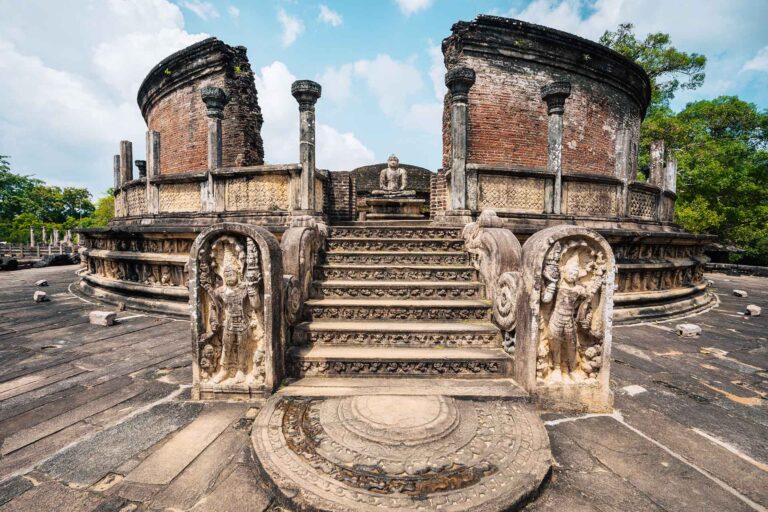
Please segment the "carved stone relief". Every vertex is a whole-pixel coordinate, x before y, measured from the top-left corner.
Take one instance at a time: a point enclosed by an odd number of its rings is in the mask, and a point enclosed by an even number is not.
[[[247,178],[229,178],[226,183],[226,209],[231,211],[238,210],[289,210],[289,197],[288,193],[289,179],[288,175],[272,174],[266,174]]]
[[[199,183],[177,183],[169,184],[160,184],[158,188],[159,198],[159,208],[160,212],[168,213],[187,212],[196,212],[200,210],[201,206],[201,202],[200,187]]]
[[[480,175],[478,181],[479,190],[478,209],[485,209],[513,210],[540,213],[544,212],[545,190],[545,180],[537,178],[521,178],[498,175]]]
[[[327,227],[310,216],[298,216],[293,219],[291,226],[282,236],[281,244],[284,272],[295,279],[295,286],[297,290],[289,290],[291,294],[291,302],[286,305],[290,310],[289,319],[289,325],[293,325],[304,318],[303,307],[304,303],[310,296],[310,290],[313,278],[313,269],[319,260],[321,251],[324,247],[327,234]]]
[[[190,257],[191,293],[193,336],[195,348],[193,394],[196,398],[210,398],[235,394],[269,394],[279,382],[282,375],[282,300],[283,280],[279,246],[273,235],[261,228],[239,224],[219,224],[204,231],[194,243]]]
[[[609,356],[611,340],[615,262],[610,246],[598,233],[582,227],[562,225],[548,228],[531,236],[523,247],[523,285],[518,310],[517,346],[515,372],[518,382],[549,406],[564,410],[605,410],[610,408],[613,400],[608,386]]]
[[[637,190],[630,190],[629,197],[629,215],[648,219],[652,219],[656,217],[656,204],[657,198],[656,194],[649,192]]]
[[[127,204],[128,210],[127,215],[134,216],[141,215],[146,213],[146,187],[142,185],[140,186],[136,186],[131,188],[126,191]]]
[[[565,188],[565,206],[564,213],[573,215],[596,216],[613,216],[617,215],[617,194],[616,187],[612,185],[593,183],[567,182]]]

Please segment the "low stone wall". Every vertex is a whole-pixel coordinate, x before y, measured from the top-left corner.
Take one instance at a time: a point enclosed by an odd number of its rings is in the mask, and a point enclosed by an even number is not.
[[[707,263],[705,266],[705,271],[723,273],[734,275],[751,275],[764,277],[768,277],[768,267],[720,263]]]

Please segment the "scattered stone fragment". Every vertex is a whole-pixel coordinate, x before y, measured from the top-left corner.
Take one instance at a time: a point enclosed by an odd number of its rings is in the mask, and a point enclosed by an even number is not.
[[[116,317],[116,313],[109,311],[93,311],[89,313],[89,320],[90,324],[97,325],[106,326],[110,326],[114,325]]]
[[[706,282],[708,287],[713,287],[715,286],[715,282],[713,280],[709,280],[709,278]]]
[[[678,324],[676,327],[677,335],[682,337],[689,338],[699,337],[702,331],[701,327],[695,324],[685,323],[683,324]]]
[[[35,291],[33,295],[33,300],[37,303],[44,302],[42,301],[47,301],[47,295],[45,292],[41,291]]]
[[[742,298],[748,297],[748,293],[746,291],[737,289],[734,289],[733,291],[733,295],[739,297],[744,297]]]
[[[622,388],[621,387],[621,391],[625,394],[633,397],[639,394],[643,393],[647,391],[644,387],[637,385],[629,385]]]
[[[746,307],[747,313],[750,316],[761,316],[761,307],[753,304],[751,304]]]
[[[119,312],[125,311],[126,307],[125,303],[123,302],[118,302],[116,305],[115,309],[118,313]]]
[[[35,285],[39,287],[48,286],[49,284],[47,280],[43,279],[42,279],[35,282]]]

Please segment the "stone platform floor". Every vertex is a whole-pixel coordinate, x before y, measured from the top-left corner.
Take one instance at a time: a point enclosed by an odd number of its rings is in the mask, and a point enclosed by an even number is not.
[[[283,510],[261,482],[249,436],[258,407],[248,403],[201,403],[189,401],[191,363],[188,322],[126,311],[119,314],[120,325],[100,327],[88,324],[87,313],[97,308],[68,292],[75,266],[0,272],[0,511]],[[614,330],[613,390],[616,396],[614,414],[574,416],[543,414],[556,464],[553,474],[540,496],[525,509],[540,511],[762,511],[768,508],[768,318],[739,315],[749,303],[768,308],[768,279],[710,274],[722,304],[710,312],[684,320],[701,325],[704,333],[697,339],[679,339],[672,330],[679,320],[657,325],[620,326]],[[49,302],[33,303],[34,281],[47,278]],[[734,287],[749,291],[749,298],[733,297]]]

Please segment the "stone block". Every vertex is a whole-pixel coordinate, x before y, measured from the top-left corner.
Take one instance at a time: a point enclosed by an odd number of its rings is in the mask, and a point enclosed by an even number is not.
[[[35,286],[41,287],[44,286],[48,286],[49,284],[47,280],[43,279],[42,279],[35,282]]]
[[[116,318],[116,313],[108,311],[93,311],[89,313],[89,322],[93,325],[110,326],[114,325]]]
[[[737,297],[741,297],[744,298],[748,297],[748,295],[747,291],[736,289],[733,290],[733,295]]]
[[[33,295],[33,300],[37,303],[43,302],[48,300],[47,295],[45,292],[41,291],[35,291]]]
[[[751,316],[761,316],[761,307],[753,304],[751,304],[747,306],[746,311],[747,309],[747,314]]]
[[[699,337],[702,331],[701,327],[695,324],[686,323],[676,325],[676,332],[678,336],[686,338],[692,338]]]

